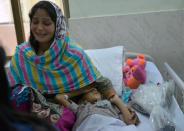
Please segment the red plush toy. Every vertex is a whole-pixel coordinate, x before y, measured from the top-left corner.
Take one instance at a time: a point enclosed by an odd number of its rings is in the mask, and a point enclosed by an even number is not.
[[[127,59],[124,67],[123,68],[123,78],[125,85],[131,88],[132,89],[137,89],[140,84],[144,84],[146,80],[146,72],[145,68],[146,64],[145,56],[141,54],[140,54],[136,57],[138,58],[132,59]]]

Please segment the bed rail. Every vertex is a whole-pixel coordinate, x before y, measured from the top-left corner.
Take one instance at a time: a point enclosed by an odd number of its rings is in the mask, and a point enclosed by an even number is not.
[[[136,58],[138,56],[136,55],[143,54],[144,54],[146,59],[147,60],[153,62],[154,62],[153,56],[152,58],[150,55],[143,53],[129,52],[130,51],[126,52],[125,53],[125,58]]]
[[[175,82],[176,86],[175,90],[174,95],[180,107],[184,114],[184,83],[183,81],[176,73],[170,66],[166,61],[164,64],[164,65],[166,68],[168,74]]]

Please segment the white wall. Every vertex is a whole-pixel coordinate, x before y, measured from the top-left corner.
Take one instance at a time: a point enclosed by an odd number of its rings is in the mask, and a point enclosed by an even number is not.
[[[101,48],[113,46],[118,45],[124,45],[127,50],[131,51],[147,53],[148,54],[155,58],[157,64],[162,73],[164,73],[164,68],[163,64],[166,60],[179,75],[184,79],[184,58],[183,60],[184,52],[184,0],[69,0],[70,11],[71,19],[69,20],[71,35],[85,48]]]
[[[126,49],[130,51],[146,53],[152,56],[155,60],[155,61],[162,73],[164,73],[164,67],[163,63],[166,61],[173,67],[180,77],[181,76],[184,80],[184,69],[183,71],[184,63],[184,58],[183,60],[184,54],[184,10],[180,10],[176,11],[171,11],[157,12],[137,14],[121,15],[96,17],[73,19],[69,19],[70,25],[71,36],[85,48],[101,48],[113,46],[118,45],[123,45]]]
[[[98,16],[114,15],[131,14],[147,12],[151,12],[167,10],[172,10],[183,9],[184,7],[184,0],[69,0],[70,12],[71,18],[89,17]]]

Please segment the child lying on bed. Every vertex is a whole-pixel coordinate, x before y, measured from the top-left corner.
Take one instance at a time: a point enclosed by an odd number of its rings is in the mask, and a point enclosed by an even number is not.
[[[127,115],[122,112],[124,112],[123,109],[119,103],[123,103],[117,98],[120,96],[114,95],[108,100],[107,99],[103,99],[101,94],[98,92],[96,88],[92,88],[90,89],[80,96],[79,104],[77,104],[71,100],[67,98],[69,96],[65,95],[59,95],[57,99],[58,99],[59,103],[65,105],[63,106],[70,108],[74,113],[75,111],[77,119],[74,125],[73,130],[76,130],[85,119],[92,115],[97,114],[101,115],[115,118],[119,119],[123,121],[128,125],[131,120],[131,124],[133,120],[136,126],[139,122],[139,120],[135,112],[130,109],[129,110],[132,115],[132,119],[124,121],[124,116]],[[117,109],[114,105],[120,105]]]

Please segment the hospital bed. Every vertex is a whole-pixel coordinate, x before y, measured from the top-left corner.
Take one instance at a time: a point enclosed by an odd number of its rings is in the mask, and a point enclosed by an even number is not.
[[[111,77],[115,77],[114,74],[118,76],[118,72],[111,74],[105,73],[109,70],[113,72],[114,71],[110,69],[113,67],[118,69],[119,67],[114,64],[113,66],[111,63],[119,63],[123,62],[126,58],[134,58],[140,53],[130,52],[125,52],[125,49],[121,50],[120,48],[124,48],[122,46],[119,46],[110,48],[102,49],[93,49],[85,51],[87,52],[87,53],[91,58],[94,63],[101,72],[102,74],[108,76],[111,80]],[[167,76],[167,80],[172,79],[174,80],[175,86],[174,92],[174,96],[172,96],[171,104],[169,110],[172,116],[176,131],[183,131],[184,129],[183,122],[184,124],[184,115],[182,111],[184,107],[184,86],[183,82],[166,62],[165,65],[165,69]],[[149,82],[157,84],[158,83],[163,83],[164,81],[163,75],[160,72],[154,62],[154,58],[147,54],[145,54],[145,55],[147,62],[146,66],[147,78],[146,83],[150,83]],[[131,126],[126,126],[120,130],[133,131],[154,131],[153,125],[149,119],[149,117],[145,116],[138,112],[137,113],[141,122],[136,128],[135,128]],[[82,129],[82,131],[95,129],[99,123],[95,123],[95,127],[91,126],[97,120],[95,118],[91,118],[90,120],[85,123],[82,124],[82,128],[80,128],[80,130]],[[115,52],[115,60],[111,59],[111,55],[114,55]],[[122,58],[121,62],[117,62],[116,58],[117,59],[119,59]],[[105,66],[111,66],[105,70],[104,71]],[[120,88],[115,90],[119,92]],[[104,118],[104,121],[108,119],[109,118]],[[112,79],[112,84],[114,80],[115,79]],[[120,74],[118,77],[122,77]],[[115,127],[112,127],[112,129],[115,129]],[[110,131],[110,129],[106,129],[104,130],[109,130]],[[122,52],[122,57],[120,55]],[[117,82],[118,80],[114,81]],[[95,119],[94,121],[92,120],[93,119]]]

